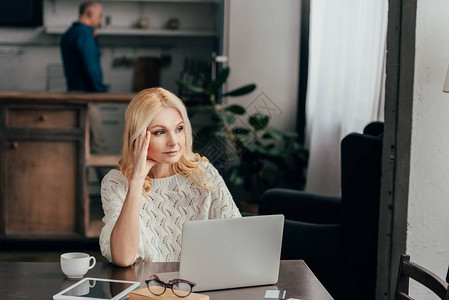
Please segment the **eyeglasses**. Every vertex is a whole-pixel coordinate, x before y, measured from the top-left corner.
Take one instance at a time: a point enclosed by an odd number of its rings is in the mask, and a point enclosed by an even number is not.
[[[192,289],[196,284],[192,282],[186,280],[180,279],[174,279],[167,282],[162,281],[162,279],[156,274],[152,274],[145,282],[147,286],[149,291],[154,295],[159,296],[165,292],[167,287],[171,289],[174,295],[178,297],[182,298],[186,297],[190,295],[192,291]]]

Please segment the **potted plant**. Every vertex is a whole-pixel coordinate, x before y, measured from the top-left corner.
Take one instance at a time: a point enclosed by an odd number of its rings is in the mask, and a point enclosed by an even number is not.
[[[225,105],[218,104],[217,98],[223,85],[227,80],[230,70],[226,67],[218,74],[217,78],[204,87],[194,86],[184,82],[176,81],[181,88],[198,95],[195,105],[188,105],[188,110],[191,115],[195,115],[199,111],[207,111],[210,119],[207,123],[197,130],[197,141],[195,150],[201,153],[212,142],[221,146],[222,152],[226,158],[235,155],[238,159],[237,164],[229,166],[229,180],[236,185],[242,185],[250,192],[252,201],[257,202],[261,195],[266,189],[274,187],[282,187],[298,189],[303,189],[305,182],[305,170],[308,159],[308,152],[298,140],[298,135],[293,132],[284,132],[269,125],[270,117],[259,112],[249,114],[243,106],[237,104]],[[248,94],[255,90],[256,84],[249,84],[220,95],[223,97],[236,97]],[[235,122],[239,120],[244,122]]]

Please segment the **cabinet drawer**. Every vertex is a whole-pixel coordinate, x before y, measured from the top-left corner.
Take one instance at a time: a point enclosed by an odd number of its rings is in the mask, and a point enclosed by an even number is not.
[[[26,108],[18,107],[10,107],[7,109],[6,120],[6,127],[25,128],[75,128],[79,127],[79,111],[75,109],[61,108],[51,108],[31,107],[27,106]]]

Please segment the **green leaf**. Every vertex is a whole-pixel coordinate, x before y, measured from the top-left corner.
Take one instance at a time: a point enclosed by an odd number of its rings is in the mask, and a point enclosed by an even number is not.
[[[244,151],[248,151],[246,150],[252,151],[257,149],[257,145],[254,144],[254,137],[248,130],[248,132],[240,134],[236,133],[234,133],[234,135],[237,141],[239,150]]]
[[[282,157],[286,156],[287,153],[281,149],[278,149],[275,148],[271,149],[266,149],[266,155],[268,155],[272,157]]]
[[[246,135],[250,134],[250,130],[246,128],[240,127],[234,127],[232,130],[233,134],[238,135]]]
[[[244,115],[246,111],[245,108],[239,105],[235,104],[236,105],[231,105],[225,108],[225,110],[231,112],[235,114],[242,115]]]
[[[217,116],[221,119],[225,126],[226,125],[231,125],[236,121],[236,117],[233,115],[226,113],[218,113]]]
[[[229,68],[225,68],[218,74],[216,79],[210,82],[207,89],[207,93],[210,95],[216,95],[221,88],[224,83],[227,79],[230,71]]]
[[[242,146],[244,146],[244,148],[248,151],[252,153],[255,152],[257,152],[258,146],[254,143],[252,139],[247,139],[249,140],[244,141]]]
[[[218,93],[218,89],[214,81],[211,81],[208,86],[206,91],[208,95],[214,95]]]
[[[232,125],[236,120],[235,116],[231,115],[226,115],[226,121],[228,125]]]
[[[207,94],[207,91],[204,89],[200,87],[194,86],[184,82],[177,80],[176,82],[178,86],[194,93],[203,94]]]
[[[223,94],[223,97],[229,96],[232,97],[242,96],[250,93],[256,89],[256,85],[254,84],[248,84],[248,85],[241,87],[227,93]]]
[[[249,117],[249,122],[253,127],[256,131],[264,129],[268,124],[269,122],[269,117],[265,115],[258,113],[256,113]]]
[[[294,139],[298,138],[298,133],[294,132],[285,132],[284,135],[289,138]]]
[[[282,141],[284,137],[284,133],[281,131],[273,127],[267,127],[269,128],[265,128],[265,132],[263,136],[261,136],[265,139],[272,138],[279,141]]]
[[[218,88],[220,88],[226,81],[229,75],[230,71],[230,69],[228,68],[224,68],[224,69],[220,71],[215,80],[215,83]]]

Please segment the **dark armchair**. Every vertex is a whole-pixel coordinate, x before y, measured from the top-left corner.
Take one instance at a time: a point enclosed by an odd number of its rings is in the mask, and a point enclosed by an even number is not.
[[[336,299],[356,299],[361,293],[368,296],[367,300],[375,298],[375,289],[377,273],[377,246],[380,192],[383,122],[373,122],[365,127],[364,134],[352,133],[346,136],[341,143],[341,197],[333,197],[311,194],[300,191],[284,189],[270,189],[260,198],[259,214],[267,214],[282,213],[286,218],[284,231],[281,259],[304,259],[312,270]]]

